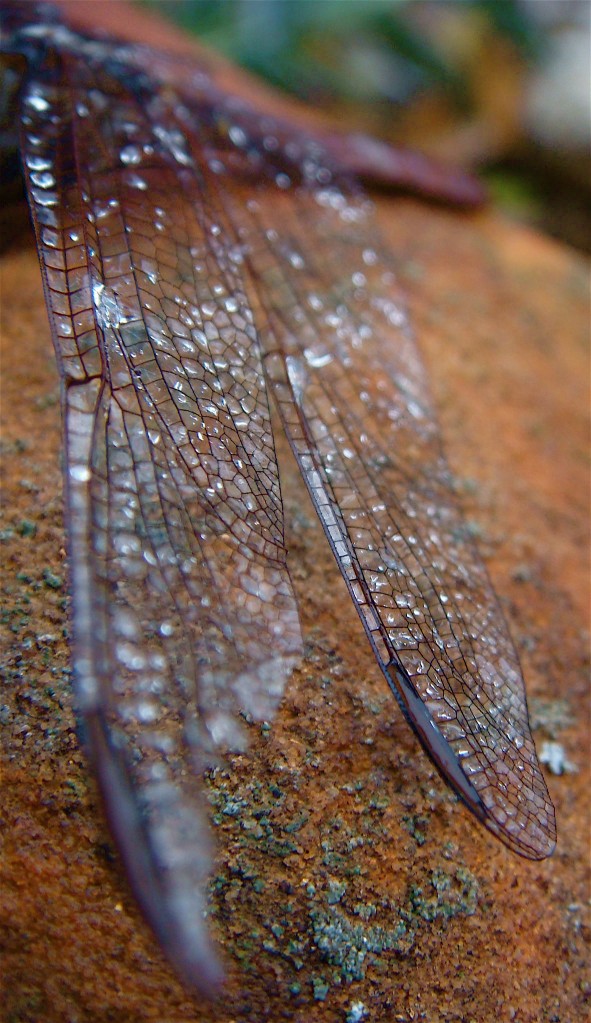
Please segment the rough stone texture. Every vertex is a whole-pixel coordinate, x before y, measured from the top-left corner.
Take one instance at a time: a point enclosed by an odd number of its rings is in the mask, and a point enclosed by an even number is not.
[[[229,968],[228,988],[219,1007],[195,1007],[172,977],[134,908],[117,863],[77,738],[68,681],[66,569],[61,517],[57,385],[34,248],[29,237],[12,246],[3,261],[3,642],[4,648],[3,925],[7,1021],[204,1020],[342,1020],[361,1001],[370,1019],[570,1021],[583,1018],[589,982],[585,980],[588,812],[586,682],[587,528],[585,388],[588,297],[586,267],[568,251],[486,214],[469,217],[400,199],[380,200],[380,223],[395,247],[438,403],[447,449],[521,654],[536,716],[538,745],[553,734],[578,770],[549,780],[560,823],[555,857],[538,865],[520,861],[492,840],[448,793],[407,729],[377,669],[325,543],[286,459],[286,502],[292,569],[300,598],[308,653],[271,728],[253,729],[251,752],[220,768],[209,784],[221,856],[213,888],[213,915]]]
[[[69,688],[66,567],[62,529],[58,389],[34,246],[23,217],[2,261],[2,691],[3,755],[0,937],[4,1018],[11,1023],[190,1023],[381,1021],[568,1023],[585,1018],[589,999],[588,838],[588,434],[587,405],[589,297],[587,265],[567,250],[488,212],[469,216],[398,198],[379,199],[379,224],[394,249],[430,374],[448,454],[522,658],[539,744],[554,738],[576,770],[548,779],[558,816],[559,845],[553,859],[538,864],[518,860],[477,825],[447,790],[406,727],[378,669],[288,455],[283,456],[290,563],[300,602],[307,654],[271,727],[252,727],[251,751],[220,767],[208,783],[220,859],[212,885],[212,922],[225,953],[229,981],[219,1004],[205,1007],[188,997],[165,964],[127,890],[80,747]]]

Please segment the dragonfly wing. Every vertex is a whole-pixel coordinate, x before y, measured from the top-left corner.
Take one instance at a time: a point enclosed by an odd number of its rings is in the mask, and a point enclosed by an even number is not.
[[[382,669],[419,737],[448,781],[490,830],[518,853],[538,859],[551,853],[555,840],[554,814],[531,740],[521,671],[496,598],[458,513],[424,373],[388,257],[379,242],[369,203],[332,168],[322,145],[218,92],[198,66],[130,46],[82,38],[57,25],[34,25],[24,30],[25,51],[33,61],[21,95],[21,146],[62,384],[77,697],[111,822],[143,910],[180,973],[206,990],[214,989],[221,972],[206,932],[204,887],[211,859],[198,775],[220,749],[242,744],[241,713],[270,718],[301,649],[297,611],[286,565],[281,498],[269,407],[272,395],[327,535]]]
[[[66,483],[72,589],[76,691],[111,822],[145,913],[181,972],[210,990],[219,978],[219,967],[206,935],[204,887],[211,862],[207,823],[196,780],[219,748],[241,748],[241,712],[260,719],[271,717],[301,648],[297,611],[285,560],[281,495],[261,357],[242,278],[240,258],[221,234],[217,219],[220,197],[150,106],[155,87],[101,45],[86,43],[77,54],[67,35],[65,44],[49,48],[31,71],[21,94],[21,146],[62,384],[66,453]]]
[[[243,236],[253,238],[249,247],[268,380],[307,486],[378,660],[407,717],[437,766],[463,800],[493,833],[515,851],[534,860],[551,854],[556,841],[554,810],[537,759],[529,727],[524,685],[518,659],[492,585],[458,511],[451,475],[442,452],[427,381],[392,270],[393,261],[380,244],[369,202],[336,174],[317,147],[301,139],[299,148],[292,142],[292,167],[278,163],[275,180],[260,187],[256,203],[233,210]],[[285,191],[285,180],[293,180],[293,189]]]

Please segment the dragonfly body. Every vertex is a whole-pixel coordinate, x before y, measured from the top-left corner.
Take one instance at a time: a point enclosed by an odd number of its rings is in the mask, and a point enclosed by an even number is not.
[[[371,205],[335,158],[336,148],[256,111],[218,89],[198,65],[116,41],[78,36],[41,6],[6,5],[7,47],[25,54],[29,64],[19,95],[20,145],[62,385],[76,692],[112,827],[143,910],[182,976],[212,991],[222,976],[203,921],[210,850],[198,776],[218,750],[241,748],[241,714],[271,718],[302,649],[297,608],[289,573],[272,411],[275,407],[376,657],[408,721],[448,782],[483,823],[514,851],[535,859],[551,854],[556,838],[553,811],[531,739],[520,667],[493,590],[460,517],[441,447],[427,382],[388,254],[377,237]]]

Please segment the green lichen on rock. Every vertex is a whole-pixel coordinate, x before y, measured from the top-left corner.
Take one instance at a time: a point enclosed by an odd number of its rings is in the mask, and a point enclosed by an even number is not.
[[[424,921],[431,922],[439,918],[450,918],[460,915],[471,915],[475,912],[479,893],[478,881],[466,867],[459,867],[451,873],[439,867],[432,871],[429,884],[423,887],[412,885],[409,891],[409,901],[412,916],[419,917]]]
[[[331,988],[361,981],[369,970],[381,972],[391,969],[392,957],[408,956],[421,930],[457,916],[475,913],[480,892],[476,878],[458,862],[458,849],[443,850],[437,864],[422,866],[418,861],[409,884],[395,895],[376,886],[371,865],[385,838],[390,839],[392,800],[383,790],[382,781],[372,770],[330,790],[330,812],[319,818],[302,797],[300,767],[289,766],[275,747],[270,747],[264,771],[257,770],[249,752],[210,772],[206,783],[215,823],[225,836],[225,862],[211,886],[214,917],[227,921],[226,946],[246,972],[260,971],[265,961],[293,996],[303,990],[300,971],[311,971],[316,980],[312,994],[316,1001],[327,999]],[[430,819],[410,811],[401,822],[420,846]]]
[[[216,768],[208,774],[208,799],[214,810],[212,820],[215,825],[221,825],[225,818],[235,819],[240,830],[238,840],[244,848],[248,848],[254,840],[266,854],[283,858],[297,851],[297,846],[288,836],[303,827],[307,818],[301,815],[294,821],[281,825],[275,817],[276,811],[283,801],[284,795],[278,784],[264,784],[255,778],[240,786],[233,780],[229,771]]]
[[[349,982],[364,979],[366,960],[373,962],[386,951],[406,951],[407,925],[402,919],[398,919],[393,927],[384,927],[377,925],[368,925],[364,922],[353,922],[347,914],[339,908],[333,906],[328,908],[314,908],[309,912],[314,945],[323,959],[333,967],[337,967],[339,980]]]
[[[318,1001],[324,1001],[329,991],[330,986],[322,976],[313,976],[312,981],[314,999]]]
[[[416,934],[422,922],[430,923],[437,919],[447,919],[460,915],[473,915],[477,906],[479,887],[476,879],[464,866],[448,871],[438,867],[432,871],[428,883],[421,887],[413,884],[409,888],[406,904],[399,906],[384,905],[389,924],[369,923],[377,914],[376,905],[357,903],[352,911],[358,919],[354,921],[344,909],[327,899],[327,906],[313,906],[309,912],[313,943],[323,959],[338,970],[339,981],[349,982],[363,979],[367,965],[382,965],[382,957],[387,951],[406,955],[413,946]]]
[[[34,538],[37,533],[37,525],[34,521],[27,519],[22,519],[17,526],[17,533],[24,538]]]
[[[427,831],[429,820],[427,816],[422,814],[410,814],[402,816],[402,824],[414,840],[418,846],[422,846],[427,840]]]
[[[544,699],[537,697],[533,697],[528,700],[530,724],[533,731],[542,731],[549,739],[555,739],[562,730],[572,727],[574,720],[573,714],[568,700],[564,699]]]
[[[326,897],[329,905],[334,905],[340,902],[344,895],[347,887],[345,882],[338,881],[330,879],[328,885],[328,892]]]
[[[45,586],[51,589],[60,590],[64,584],[63,576],[54,572],[49,568],[47,567],[43,569],[42,576]]]
[[[360,1001],[354,1001],[351,1005],[346,1015],[345,1023],[359,1023],[367,1018],[367,1012],[364,1004]]]

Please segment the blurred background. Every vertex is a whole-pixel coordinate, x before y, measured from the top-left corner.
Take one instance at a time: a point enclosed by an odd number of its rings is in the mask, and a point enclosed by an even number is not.
[[[591,4],[586,0],[166,0],[137,0],[199,36],[200,40],[277,87],[329,112],[348,129],[365,131],[395,143],[414,147],[481,175],[498,207],[586,252],[591,252],[591,105],[590,30]]]

